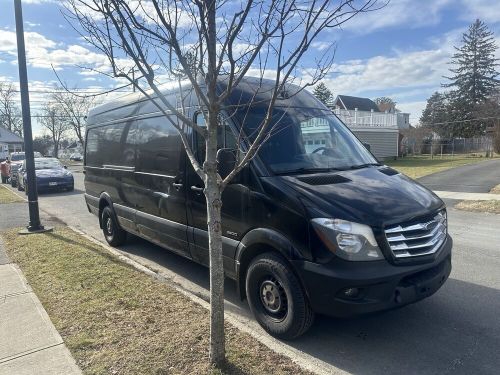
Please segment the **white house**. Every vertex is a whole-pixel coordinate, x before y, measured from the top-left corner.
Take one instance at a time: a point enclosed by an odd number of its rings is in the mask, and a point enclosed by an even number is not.
[[[6,159],[10,153],[14,152],[23,151],[24,142],[22,138],[5,128],[0,126],[0,160]]]
[[[409,113],[403,113],[389,107],[382,112],[375,102],[367,98],[363,98],[343,95],[338,95],[334,103],[332,110],[351,130],[362,142],[369,144],[372,152],[377,158],[381,159],[395,157],[399,155],[400,144],[403,137],[400,131],[410,127],[409,118]]]

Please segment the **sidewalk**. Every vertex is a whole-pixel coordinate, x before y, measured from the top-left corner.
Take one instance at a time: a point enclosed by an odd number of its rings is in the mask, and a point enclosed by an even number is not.
[[[432,191],[441,198],[447,199],[462,200],[500,200],[500,194],[482,193],[472,193],[462,192],[440,191]]]
[[[10,263],[0,238],[0,375],[62,375],[82,374],[37,297],[31,289],[21,271],[16,264]]]

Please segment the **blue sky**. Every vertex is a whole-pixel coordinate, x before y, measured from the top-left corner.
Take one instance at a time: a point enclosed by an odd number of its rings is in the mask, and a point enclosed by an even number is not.
[[[324,81],[335,94],[353,95],[374,98],[378,96],[391,96],[398,104],[398,108],[411,114],[411,122],[416,123],[428,97],[439,88],[449,68],[448,62],[453,52],[453,45],[458,45],[461,35],[476,18],[482,19],[496,35],[497,45],[500,45],[500,2],[496,0],[393,0],[384,9],[372,13],[360,15],[342,28],[324,35],[318,41],[312,54],[320,54],[325,42],[337,41],[337,51],[334,69]],[[97,67],[106,66],[106,59],[86,45],[63,17],[60,10],[61,0],[23,0],[23,6],[28,56],[28,73],[31,84],[32,112],[36,111],[45,98],[43,93],[57,82],[51,64],[57,68],[59,74],[68,85],[98,91],[117,86],[118,82],[82,69],[77,65]],[[0,82],[18,82],[16,59],[15,28],[13,0],[0,0]],[[35,124],[35,133],[40,133],[40,128]]]

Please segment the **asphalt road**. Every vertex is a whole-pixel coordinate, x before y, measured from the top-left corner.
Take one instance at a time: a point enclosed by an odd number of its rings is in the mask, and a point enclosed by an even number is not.
[[[479,164],[471,164],[428,175],[418,179],[418,181],[432,190],[441,191],[466,192],[475,193],[487,193],[495,186],[500,183],[500,159],[496,159],[478,163]]]
[[[326,373],[346,372],[360,374],[497,374],[500,367],[500,293],[500,215],[462,212],[449,208],[449,229],[454,241],[453,270],[449,280],[435,295],[416,304],[392,311],[355,319],[342,320],[319,316],[308,334],[295,341],[281,344],[290,346],[308,354],[310,359],[327,369]],[[206,298],[209,284],[208,270],[196,264],[135,237],[128,245],[122,247],[121,251],[141,263],[178,282],[191,291]],[[75,172],[75,192],[40,195],[39,203],[42,210],[83,231],[104,242],[96,217],[87,212],[83,198],[83,173]],[[255,322],[249,318],[251,314],[245,302],[238,301],[233,281],[227,280],[226,285],[226,309],[236,313],[254,329],[265,334]],[[500,183],[500,176],[494,183]]]

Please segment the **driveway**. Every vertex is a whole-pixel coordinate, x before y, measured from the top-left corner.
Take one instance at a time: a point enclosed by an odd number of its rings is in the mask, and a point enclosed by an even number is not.
[[[500,183],[500,159],[496,159],[454,168],[419,178],[418,181],[431,190],[440,191],[466,192],[475,193],[487,193],[495,186]]]
[[[497,374],[500,367],[500,343],[500,322],[498,315],[500,304],[500,215],[471,213],[459,211],[450,208],[448,212],[450,232],[454,239],[453,270],[449,280],[434,296],[415,304],[396,310],[360,318],[343,320],[319,316],[310,331],[298,340],[278,344],[305,353],[297,357],[302,361],[311,361],[323,368],[325,373],[386,374]],[[138,238],[133,238],[131,242],[119,250],[126,255],[181,284],[190,291],[206,299],[208,295],[209,279],[207,269]],[[103,242],[103,238],[96,217],[87,212],[83,198],[83,174],[78,171],[75,175],[75,192],[69,193],[40,195],[40,208]],[[240,302],[236,294],[234,282],[226,280],[226,309],[236,314],[242,322],[263,335],[267,335],[251,318],[246,302]],[[488,162],[494,168],[500,164]]]

